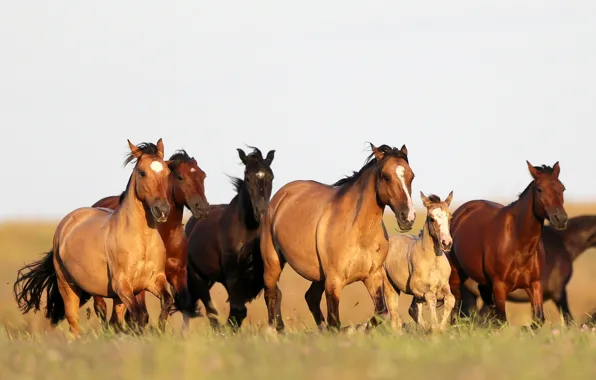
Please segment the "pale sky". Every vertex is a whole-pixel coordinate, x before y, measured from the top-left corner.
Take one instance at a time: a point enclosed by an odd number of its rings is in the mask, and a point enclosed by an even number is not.
[[[29,218],[60,218],[72,210],[123,191],[132,167],[121,168],[129,138],[134,143],[164,139],[167,156],[183,146],[207,173],[207,199],[212,203],[228,202],[235,193],[226,175],[242,176],[236,149],[254,144],[264,152],[276,149],[274,191],[293,179],[311,179],[330,183],[360,168],[369,151],[366,142],[399,146],[406,143],[416,178],[413,183],[414,203],[420,207],[419,190],[444,196],[454,189],[454,204],[477,198],[512,199],[530,182],[525,159],[536,165],[560,163],[567,201],[596,199],[596,1],[385,1],[363,2],[331,1],[209,1],[1,1],[0,10],[0,119],[3,165],[0,219]]]

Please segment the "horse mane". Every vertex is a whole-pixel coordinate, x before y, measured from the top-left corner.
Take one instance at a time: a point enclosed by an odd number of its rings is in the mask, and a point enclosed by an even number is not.
[[[168,167],[169,165],[170,170],[174,170],[182,163],[191,161],[192,159],[184,149],[179,149],[170,157]]]
[[[429,194],[431,195],[427,196],[428,200],[432,202],[433,203],[440,203],[441,201],[440,197],[435,194]]]
[[[230,177],[230,181],[234,187],[235,191],[239,194],[244,185],[244,180],[241,179],[236,177]]]
[[[540,166],[534,166],[535,169],[540,173],[545,174],[549,174],[553,173],[554,169],[553,167],[547,165],[544,165]],[[522,192],[518,194],[518,199],[510,203],[511,206],[513,204],[529,191],[532,186],[535,182],[533,179]]]
[[[255,163],[259,163],[263,161],[263,157],[262,153],[257,147],[249,146],[247,147],[254,150],[246,156],[245,160],[246,162]]]
[[[141,157],[146,154],[153,155],[158,155],[158,149],[156,145],[152,143],[148,142],[144,142],[137,145],[137,150],[140,150],[142,154]],[[127,192],[128,192],[132,178],[132,174],[131,172],[127,185],[125,189],[121,194],[119,198],[120,205],[124,200]],[[125,166],[128,164],[137,160],[134,156],[132,152],[131,152],[126,155],[123,166]]]
[[[377,160],[373,152],[366,158],[364,166],[357,172],[355,170],[351,176],[347,176],[339,180],[331,185],[333,187],[339,187],[348,184],[353,183],[368,169],[377,163]],[[378,151],[384,154],[382,161],[384,162],[392,157],[404,159],[405,161],[409,163],[407,155],[403,153],[400,149],[383,144],[377,148]]]

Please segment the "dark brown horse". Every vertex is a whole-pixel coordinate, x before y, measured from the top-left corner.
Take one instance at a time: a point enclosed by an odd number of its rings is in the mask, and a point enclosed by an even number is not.
[[[519,199],[507,206],[484,200],[467,201],[454,212],[451,227],[453,242],[452,249],[448,257],[452,266],[450,285],[456,300],[461,301],[460,287],[469,278],[479,283],[480,292],[493,293],[497,319],[506,322],[505,305],[507,294],[516,289],[524,289],[531,301],[534,321],[542,325],[544,321],[542,284],[540,280],[541,271],[544,261],[544,249],[541,238],[544,222],[547,218],[555,228],[564,229],[567,223],[567,215],[564,209],[563,193],[565,189],[559,179],[560,167],[558,161],[552,168],[547,166],[535,167],[526,162],[533,180],[520,195]]]
[[[203,302],[210,322],[214,328],[219,327],[218,314],[211,300],[209,290],[217,281],[224,286],[229,295],[230,309],[228,324],[233,328],[239,328],[247,314],[246,304],[256,297],[263,289],[263,268],[258,239],[262,216],[265,212],[271,195],[272,183],[274,176],[270,166],[274,158],[274,150],[270,151],[264,159],[259,149],[253,147],[254,151],[247,156],[242,149],[238,149],[240,159],[245,166],[244,179],[233,178],[237,194],[229,204],[212,205],[208,217],[202,221],[191,217],[185,229],[188,240],[188,248],[189,264],[188,279],[191,301],[194,306],[199,299]]]
[[[157,228],[166,248],[166,262],[165,273],[168,281],[175,291],[174,298],[176,308],[184,313],[192,313],[193,311],[187,284],[187,243],[182,223],[184,207],[188,208],[192,213],[194,217],[201,219],[208,215],[209,207],[205,194],[204,182],[206,175],[194,158],[189,156],[185,150],[179,150],[173,154],[167,162],[170,173],[168,177],[168,187],[167,191],[168,203],[172,206],[167,221],[158,225]],[[118,196],[112,196],[104,198],[95,203],[92,207],[101,207],[116,210],[122,202],[125,192]],[[105,323],[107,312],[106,304],[103,298],[99,296],[94,296],[94,308],[98,317]],[[116,326],[122,322],[124,309],[117,310],[114,308],[110,320],[110,324]],[[137,296],[137,301],[146,312],[145,292],[141,291]],[[138,146],[141,151],[148,147]]]
[[[414,174],[409,164],[405,145],[400,149],[384,145],[377,148],[371,144],[372,153],[362,168],[351,176],[340,180],[331,186],[314,181],[298,180],[285,185],[273,196],[264,218],[260,240],[264,267],[265,298],[268,311],[269,328],[281,331],[284,327],[281,311],[281,292],[277,285],[286,261],[299,274],[312,283],[304,297],[319,329],[323,328],[325,320],[320,307],[323,292],[326,296],[328,313],[328,329],[333,330],[340,328],[339,301],[341,290],[346,286],[357,281],[363,281],[373,301],[375,312],[368,326],[376,326],[379,317],[386,315],[387,311],[383,297],[383,264],[388,253],[388,236],[383,220],[385,206],[389,206],[395,214],[398,225],[402,230],[410,230],[415,220],[415,211],[411,197],[411,186]]]
[[[541,272],[541,278],[543,290],[543,297],[545,301],[550,299],[555,303],[564,318],[565,324],[569,324],[573,319],[569,309],[567,294],[567,287],[573,272],[573,262],[586,250],[596,246],[596,215],[586,215],[569,218],[566,230],[558,230],[550,226],[545,226],[542,233],[542,240],[545,251],[545,262]],[[478,290],[478,284],[469,278],[462,289],[462,311],[464,315],[469,315],[471,310],[475,309],[477,301],[481,296]],[[530,300],[527,294],[519,289],[508,294],[507,300],[516,303],[524,303]],[[483,301],[483,311],[487,310],[494,304],[490,292]]]

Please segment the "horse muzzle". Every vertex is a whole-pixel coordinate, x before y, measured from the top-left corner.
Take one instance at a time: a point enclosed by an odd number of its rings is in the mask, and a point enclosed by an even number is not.
[[[170,207],[167,201],[159,201],[154,204],[154,205],[150,207],[151,212],[156,222],[161,223],[162,223],[166,222],[169,216],[170,211]]]
[[[189,203],[188,207],[192,213],[193,217],[200,220],[205,218],[209,215],[210,207],[209,203],[203,198],[192,199]]]
[[[548,214],[548,218],[550,222],[553,227],[559,230],[565,230],[567,226],[568,217],[566,212],[562,209],[559,209],[555,211]]]
[[[400,229],[405,232],[410,231],[413,227],[415,220],[415,213],[413,217],[412,217],[411,213],[408,212],[408,210],[404,210],[406,211],[401,211],[397,213],[396,214],[397,223]]]

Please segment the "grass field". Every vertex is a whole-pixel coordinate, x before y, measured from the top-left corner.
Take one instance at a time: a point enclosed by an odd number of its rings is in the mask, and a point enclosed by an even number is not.
[[[241,334],[216,336],[211,333],[204,318],[192,320],[190,336],[183,338],[179,336],[181,321],[180,315],[172,315],[166,335],[150,333],[143,337],[116,335],[100,330],[90,302],[81,309],[83,337],[80,341],[70,341],[66,322],[53,330],[40,315],[20,315],[12,295],[12,287],[17,269],[50,248],[55,223],[21,222],[0,223],[0,322],[6,331],[0,334],[0,378],[63,378],[69,375],[79,378],[210,378],[328,378],[339,376],[343,379],[392,378],[402,375],[412,379],[435,377],[454,379],[539,379],[568,377],[593,379],[596,373],[596,330],[575,327],[565,330],[559,327],[559,314],[549,301],[546,305],[548,323],[541,331],[534,333],[522,331],[520,326],[529,322],[530,305],[507,305],[512,327],[488,331],[463,322],[441,335],[427,335],[415,329],[407,313],[410,297],[401,297],[402,318],[409,323],[406,335],[396,337],[381,329],[370,334],[336,335],[314,333],[314,323],[303,297],[309,284],[286,267],[280,285],[284,295],[282,309],[289,330],[286,336],[272,337],[263,333],[266,317],[263,297],[259,297],[249,307],[249,316]],[[587,313],[596,310],[595,280],[593,274],[596,269],[596,250],[589,250],[577,260],[569,291],[571,311],[579,322],[585,321]],[[343,325],[363,322],[372,315],[372,304],[362,284],[358,283],[347,287],[342,294],[340,311]],[[212,290],[215,304],[223,318],[227,315],[226,293],[221,286],[217,285]],[[569,215],[596,214],[596,205],[567,205]],[[148,300],[153,322],[158,306],[158,301],[149,295]],[[418,231],[425,215],[421,211],[414,231]],[[387,223],[391,231],[396,223],[388,216]]]

